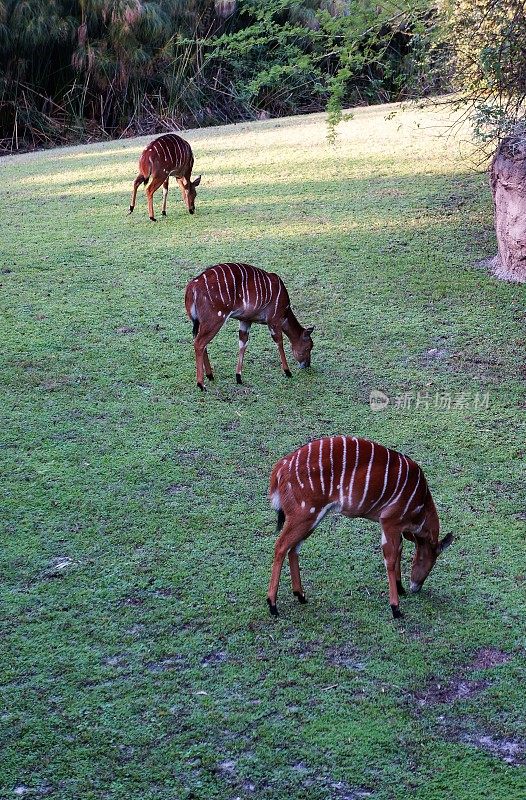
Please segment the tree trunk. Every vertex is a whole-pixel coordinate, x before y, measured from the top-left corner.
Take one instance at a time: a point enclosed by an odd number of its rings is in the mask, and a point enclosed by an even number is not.
[[[502,141],[495,154],[490,171],[490,175],[495,211],[495,224],[498,246],[498,254],[492,261],[492,267],[496,276],[502,279],[522,283],[526,282],[526,136],[512,136]]]

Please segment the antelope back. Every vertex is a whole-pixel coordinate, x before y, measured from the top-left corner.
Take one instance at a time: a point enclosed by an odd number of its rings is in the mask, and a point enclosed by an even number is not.
[[[406,520],[413,525],[423,524],[428,487],[421,468],[410,458],[374,442],[356,437],[334,436],[313,441],[286,456],[276,464],[271,481],[271,493],[275,496],[276,491],[289,507],[295,506],[299,510],[308,509],[313,515],[317,515],[329,506],[338,505],[344,514],[375,519],[396,517],[399,521]]]
[[[270,273],[248,264],[231,262],[218,264],[208,268],[188,284],[188,289],[193,289],[197,313],[200,319],[205,314],[222,317],[233,315],[240,319],[247,318],[263,310],[268,313],[269,319],[284,315],[289,302],[288,293],[280,277],[274,273]]]
[[[189,180],[193,166],[193,155],[189,143],[176,134],[166,134],[157,138],[146,147],[141,158],[145,165],[150,165],[150,173],[172,175],[178,177],[186,176]]]

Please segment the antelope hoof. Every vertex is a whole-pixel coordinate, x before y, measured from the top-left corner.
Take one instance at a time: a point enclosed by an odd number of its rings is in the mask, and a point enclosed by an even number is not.
[[[241,373],[236,373],[236,382],[238,385],[242,385]]]
[[[400,610],[398,605],[395,605],[391,604],[391,611],[392,609],[393,618],[398,619],[403,618],[404,616],[402,612]]]
[[[291,378],[292,376],[292,374],[290,370],[285,368],[284,373],[288,378]]]
[[[214,377],[213,373],[209,373],[211,374],[207,374],[206,376],[209,381],[214,381]]]
[[[300,604],[305,604],[308,602],[304,593],[298,591],[294,591],[293,593],[294,595],[298,600]]]
[[[202,383],[198,382],[197,381],[197,385],[200,390],[204,392],[205,391],[206,391],[205,387]]]
[[[157,221],[155,217],[151,216],[149,217],[152,222],[156,222]]]
[[[166,211],[162,211],[162,216],[166,216]]]
[[[129,210],[129,214],[131,214],[134,210],[134,206],[131,206],[130,204]]]
[[[269,607],[269,611],[271,616],[278,616],[278,614],[277,605],[272,603],[271,599],[267,597],[267,602]]]
[[[397,581],[397,590],[399,595],[404,596],[407,594],[407,593],[403,586],[401,581]]]

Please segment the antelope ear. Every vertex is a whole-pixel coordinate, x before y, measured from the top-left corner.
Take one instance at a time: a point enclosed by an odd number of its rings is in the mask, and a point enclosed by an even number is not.
[[[314,326],[312,326],[304,329],[303,333],[303,337],[306,338],[310,337],[314,329]]]
[[[448,533],[438,544],[437,549],[438,554],[440,554],[451,545],[453,541],[453,537],[452,533]]]
[[[200,184],[202,175],[199,175],[193,182],[193,186],[196,187]]]

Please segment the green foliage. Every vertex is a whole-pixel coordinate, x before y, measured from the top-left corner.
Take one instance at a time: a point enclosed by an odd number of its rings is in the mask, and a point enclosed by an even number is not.
[[[143,139],[3,158],[0,209],[3,221],[0,327],[0,484],[3,532],[0,559],[2,723],[0,797],[63,800],[338,800],[351,797],[384,800],[523,800],[526,775],[524,460],[524,289],[494,279],[473,264],[496,250],[486,176],[467,170],[437,111],[396,114],[392,106],[356,109],[353,122],[340,124],[336,149],[327,143],[324,115],[188,132],[202,180],[193,217],[185,213],[176,188],[169,191],[167,219],[150,224],[143,196],[132,216],[125,215]],[[378,524],[329,518],[300,551],[309,604],[295,603],[285,566],[279,593],[280,618],[269,618],[265,598],[275,538],[275,517],[266,498],[268,475],[278,457],[312,437],[343,432],[368,436],[408,453],[423,465],[441,515],[443,531],[457,537],[418,595],[403,598],[404,620],[395,624],[390,615]],[[282,274],[301,322],[316,325],[312,367],[285,379],[267,329],[253,325],[245,362],[244,387],[236,384],[237,327],[229,321],[209,348],[217,378],[203,397],[196,388],[191,328],[183,308],[184,286],[203,267],[227,259],[248,261]],[[396,408],[395,397],[417,390],[431,395],[430,407]],[[370,389],[382,389],[392,398],[388,409],[374,414],[368,404]],[[449,410],[434,407],[435,393],[461,399],[463,391],[471,400]],[[489,407],[476,410],[471,399],[489,391]],[[402,573],[406,581],[412,549],[406,542]],[[485,651],[503,658],[484,667]]]
[[[266,114],[277,116],[324,108],[328,102],[330,127],[332,133],[344,105],[399,99],[411,93],[417,61],[413,59],[413,32],[424,12],[418,1],[378,7],[369,0],[355,2],[279,0],[241,0],[234,2],[151,0],[86,0],[76,3],[66,0],[26,0],[22,3],[4,2],[0,9],[0,135],[4,149],[76,139],[136,133],[150,133],[188,124],[202,125]]]

